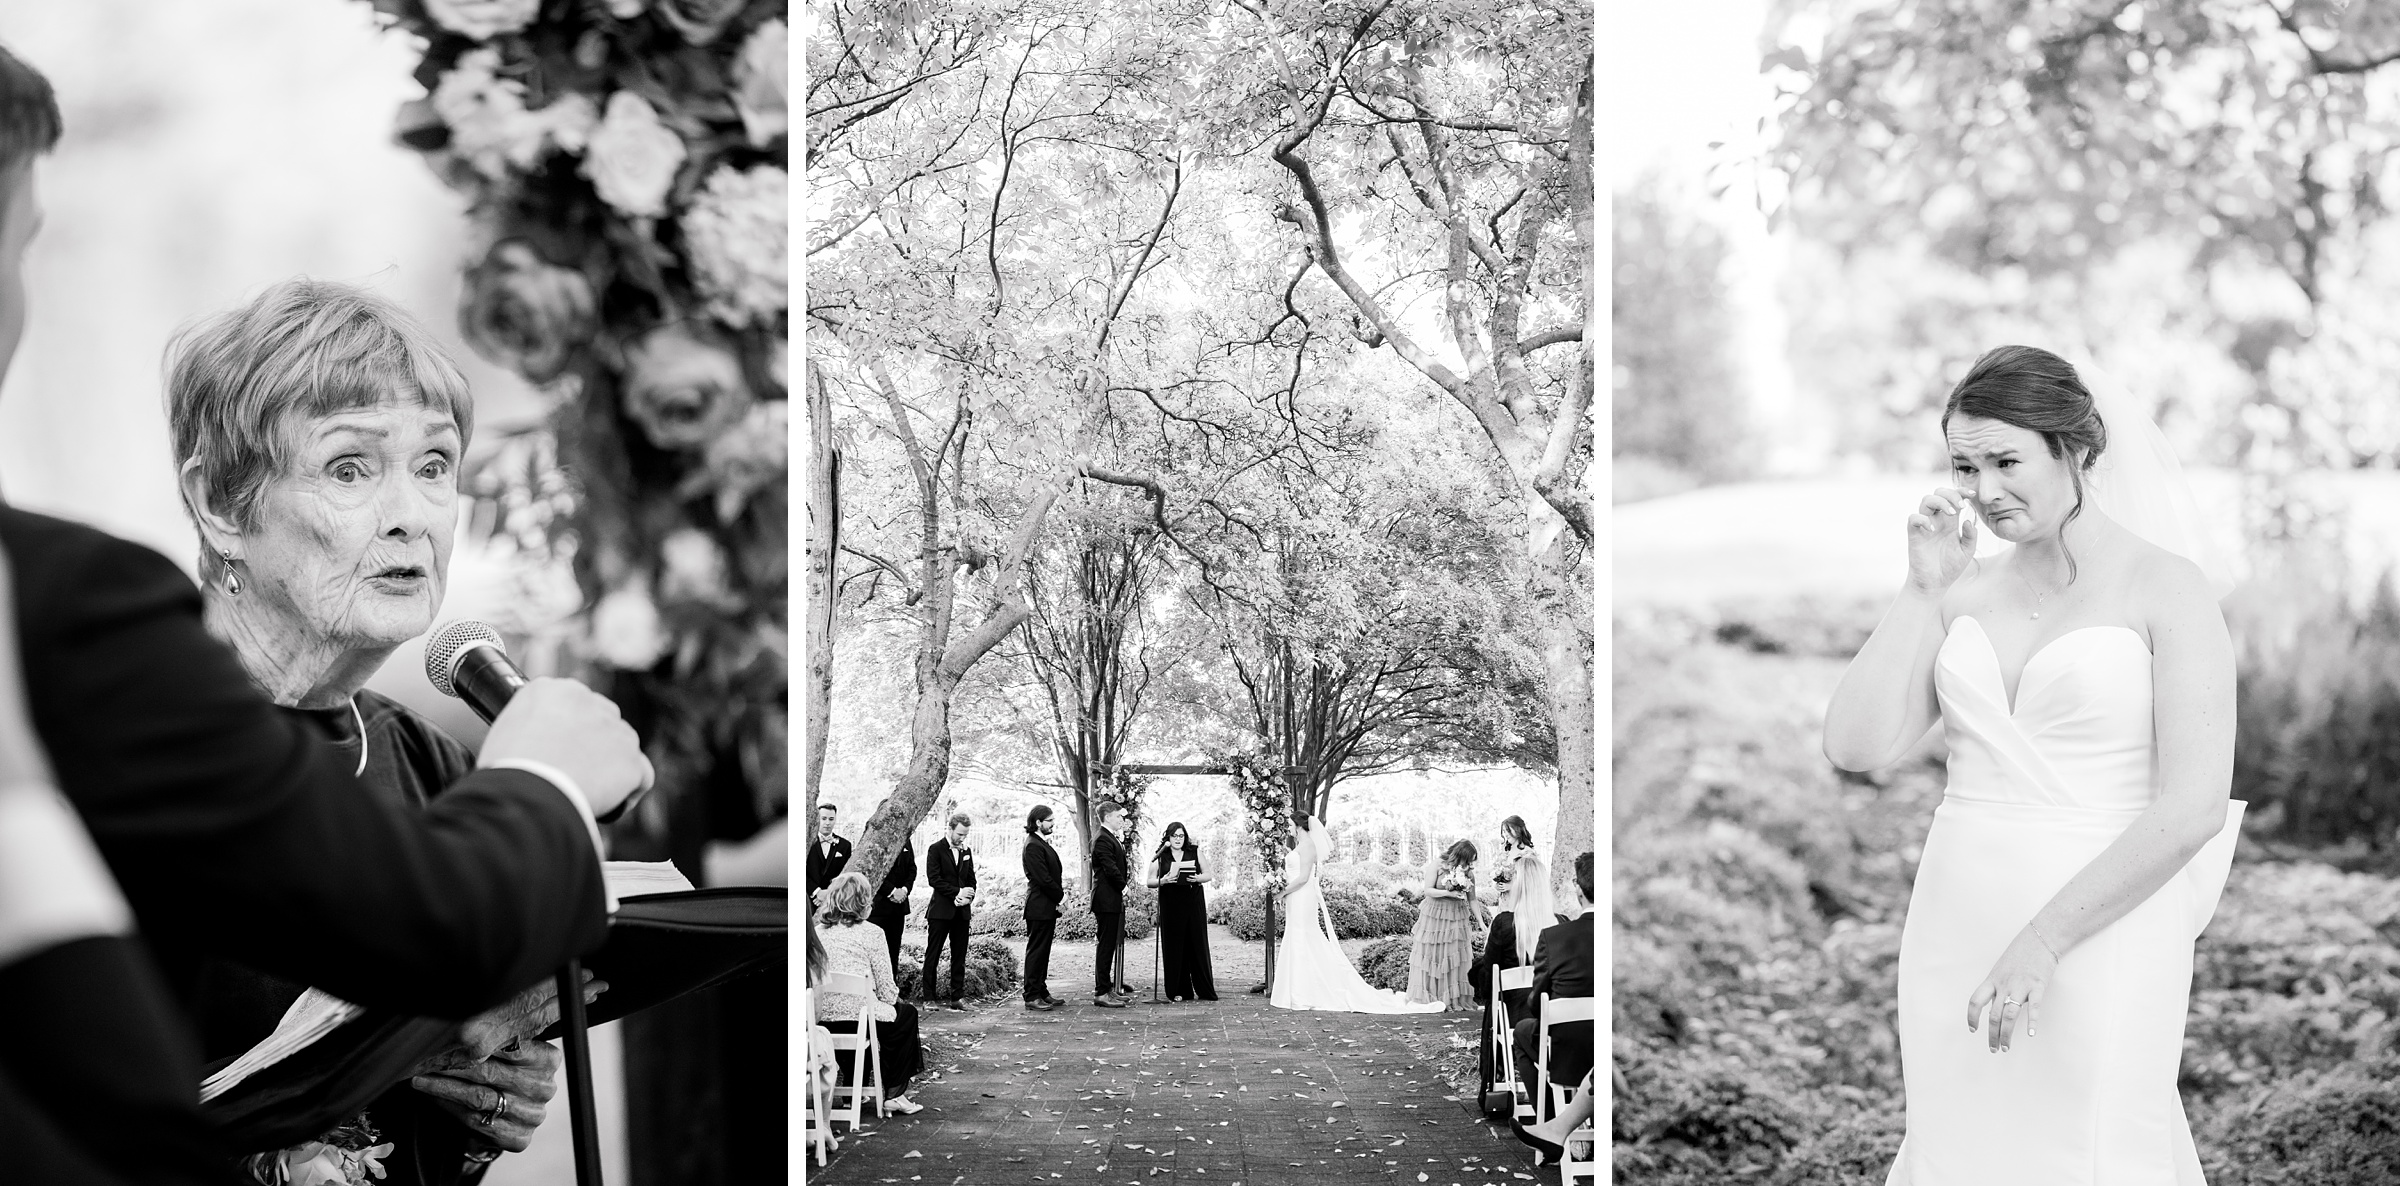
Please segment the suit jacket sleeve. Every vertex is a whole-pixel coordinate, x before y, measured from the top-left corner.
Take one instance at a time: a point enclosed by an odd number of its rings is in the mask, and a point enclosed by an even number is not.
[[[913,890],[917,872],[912,850],[904,844],[888,869],[877,895],[877,903],[888,903],[888,895],[893,889]]]
[[[1121,889],[1129,882],[1129,870],[1126,855],[1121,845],[1112,834],[1103,833],[1095,849],[1095,868],[1112,885]]]
[[[183,573],[155,552],[73,525],[0,508],[0,537],[14,561],[25,666],[35,721],[65,794],[77,807],[171,977],[213,954],[377,1008],[452,1018],[490,1007],[600,943],[607,926],[599,860],[576,808],[543,778],[517,770],[476,771],[418,812],[384,802],[356,781],[353,764],[258,692],[232,653],[204,632],[197,592]]]
[[[961,884],[958,878],[957,862],[947,841],[942,839],[929,846],[926,867],[928,884],[940,895],[946,893],[954,896]]]
[[[1559,949],[1564,945],[1565,937],[1558,926],[1543,929],[1538,939],[1534,958],[1535,972],[1532,990],[1536,998],[1552,992],[1553,982],[1558,970]]]

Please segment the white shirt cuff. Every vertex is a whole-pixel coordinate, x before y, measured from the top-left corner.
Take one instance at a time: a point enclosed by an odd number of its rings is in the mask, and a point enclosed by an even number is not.
[[[596,858],[605,863],[606,849],[595,816],[583,791],[571,776],[555,766],[535,760],[518,758],[501,758],[480,764],[483,769],[512,769],[536,775],[552,783],[574,805],[592,842]],[[616,893],[608,887],[604,877],[604,891],[607,911],[612,914],[617,911],[619,903]]]
[[[0,966],[70,940],[100,935],[126,935],[133,932],[132,914],[77,814],[57,790],[47,785],[20,785],[0,788]]]

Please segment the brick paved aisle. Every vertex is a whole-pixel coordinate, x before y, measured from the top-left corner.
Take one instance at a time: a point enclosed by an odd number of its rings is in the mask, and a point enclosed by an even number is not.
[[[1126,1010],[1101,1009],[1066,989],[1076,982],[1052,975],[1069,1005],[1052,1013],[1025,1012],[1015,1000],[975,1004],[965,1014],[931,1009],[923,1022],[937,1075],[911,1092],[925,1112],[870,1122],[821,1169],[808,1160],[808,1181],[832,1184],[927,1183],[972,1186],[1065,1182],[1168,1186],[1388,1183],[1474,1186],[1556,1179],[1556,1169],[1539,1170],[1506,1129],[1485,1126],[1410,1047],[1443,1047],[1476,1034],[1477,1014],[1387,1016],[1283,1011],[1235,987],[1218,1002],[1151,1005],[1146,994]]]

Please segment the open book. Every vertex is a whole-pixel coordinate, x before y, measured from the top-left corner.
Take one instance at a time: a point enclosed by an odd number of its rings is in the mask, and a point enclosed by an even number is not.
[[[203,1103],[213,1100],[257,1072],[292,1056],[364,1013],[366,1009],[311,987],[290,1005],[271,1034],[202,1083],[200,1098]],[[620,899],[634,895],[689,891],[695,887],[669,862],[603,861],[604,878],[612,895]]]

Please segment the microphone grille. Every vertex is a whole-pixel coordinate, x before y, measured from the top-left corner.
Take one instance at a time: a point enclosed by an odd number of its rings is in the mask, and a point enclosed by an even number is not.
[[[443,694],[455,697],[458,693],[452,681],[460,655],[473,645],[488,644],[505,655],[505,645],[497,630],[483,622],[472,620],[460,620],[443,628],[427,642],[424,662],[426,675],[435,688]]]

